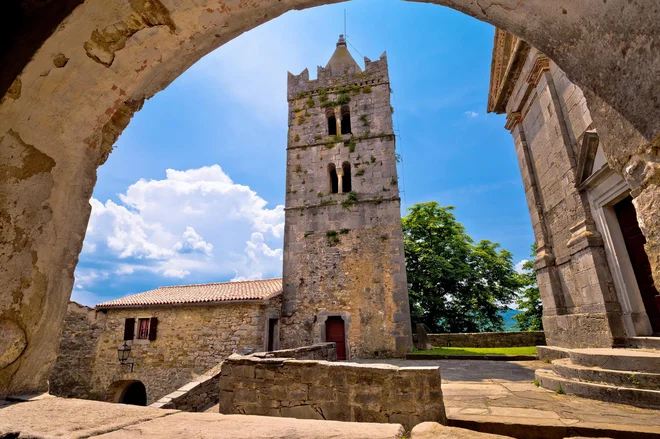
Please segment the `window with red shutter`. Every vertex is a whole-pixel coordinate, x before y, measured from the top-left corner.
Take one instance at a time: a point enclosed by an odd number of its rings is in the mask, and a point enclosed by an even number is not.
[[[125,341],[129,340],[133,340],[134,336],[135,323],[135,319],[133,318],[126,318],[125,320],[124,335],[124,339]]]

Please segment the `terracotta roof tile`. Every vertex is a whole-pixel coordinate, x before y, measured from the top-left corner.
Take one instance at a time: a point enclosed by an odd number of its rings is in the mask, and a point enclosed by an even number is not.
[[[153,290],[97,304],[96,308],[114,308],[155,305],[162,305],[191,304],[211,302],[225,302],[251,300],[264,300],[275,296],[282,291],[282,279],[278,278],[271,279],[217,283],[160,287]]]

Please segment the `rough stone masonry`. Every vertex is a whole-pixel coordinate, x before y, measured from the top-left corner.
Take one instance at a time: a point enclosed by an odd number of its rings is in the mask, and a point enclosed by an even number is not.
[[[328,4],[335,0],[222,0],[169,0],[165,2],[85,0],[8,1],[2,2],[0,13],[7,20],[0,39],[0,164],[0,283],[5,287],[0,294],[0,395],[46,391],[72,284],[74,272],[91,209],[88,202],[96,180],[96,170],[110,152],[113,143],[143,101],[157,94],[205,54],[247,31],[290,10]],[[660,137],[660,83],[656,77],[660,68],[658,20],[660,13],[657,0],[622,0],[567,2],[540,0],[431,0],[456,9],[513,33],[551,58],[570,80],[583,89],[609,165],[631,185],[639,221],[647,241],[646,248],[656,282],[660,277],[659,152]],[[100,44],[117,27],[118,43],[99,55],[111,54],[104,65],[88,55],[93,43]],[[589,328],[575,327],[581,333]]]
[[[310,80],[307,68],[298,76],[288,74],[289,124],[287,157],[285,224],[283,267],[282,347],[296,347],[327,341],[329,319],[341,319],[339,332],[344,331],[345,347],[338,343],[338,358],[365,358],[398,356],[410,350],[412,344],[395,151],[387,60],[384,53],[378,61],[365,60],[365,71],[361,70],[346,48],[346,44],[341,37],[335,53],[326,68],[318,67],[318,79]]]
[[[223,362],[220,380],[219,412],[225,414],[245,414],[288,417],[303,419],[318,419],[361,422],[400,423],[408,430],[423,421],[447,422],[442,395],[440,367],[410,367],[402,368],[385,364],[361,364],[303,360],[233,355]]]

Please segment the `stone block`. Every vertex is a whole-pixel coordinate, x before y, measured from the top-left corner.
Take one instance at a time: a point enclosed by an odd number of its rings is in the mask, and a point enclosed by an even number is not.
[[[484,433],[453,427],[448,427],[435,422],[422,422],[414,427],[411,432],[411,439],[512,439],[508,436],[504,436],[486,433]]]
[[[282,407],[280,410],[281,416],[286,417],[301,419],[325,419],[322,415],[310,405],[298,405],[300,406],[288,407]]]

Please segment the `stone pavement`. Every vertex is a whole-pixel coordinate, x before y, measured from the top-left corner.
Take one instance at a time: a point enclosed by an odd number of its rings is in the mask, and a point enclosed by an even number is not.
[[[127,438],[160,439],[164,438],[187,439],[336,439],[344,438],[367,439],[400,439],[405,432],[401,425],[309,420],[239,415],[222,415],[218,413],[190,413],[146,407],[83,400],[48,397],[37,400],[10,404],[0,403],[0,438],[13,438],[48,439],[53,438],[80,439],[84,438],[123,439]]]
[[[621,432],[633,432],[646,433],[660,437],[660,411],[602,402],[569,395],[561,395],[535,386],[533,382],[535,369],[550,369],[552,365],[539,361],[506,362],[502,361],[444,360],[363,360],[358,362],[385,362],[402,367],[411,366],[441,366],[443,398],[450,425],[476,429],[487,432],[520,437],[528,436],[520,433],[521,429],[544,427],[543,437],[562,437],[579,434],[587,429],[601,431],[603,436],[619,437]]]

